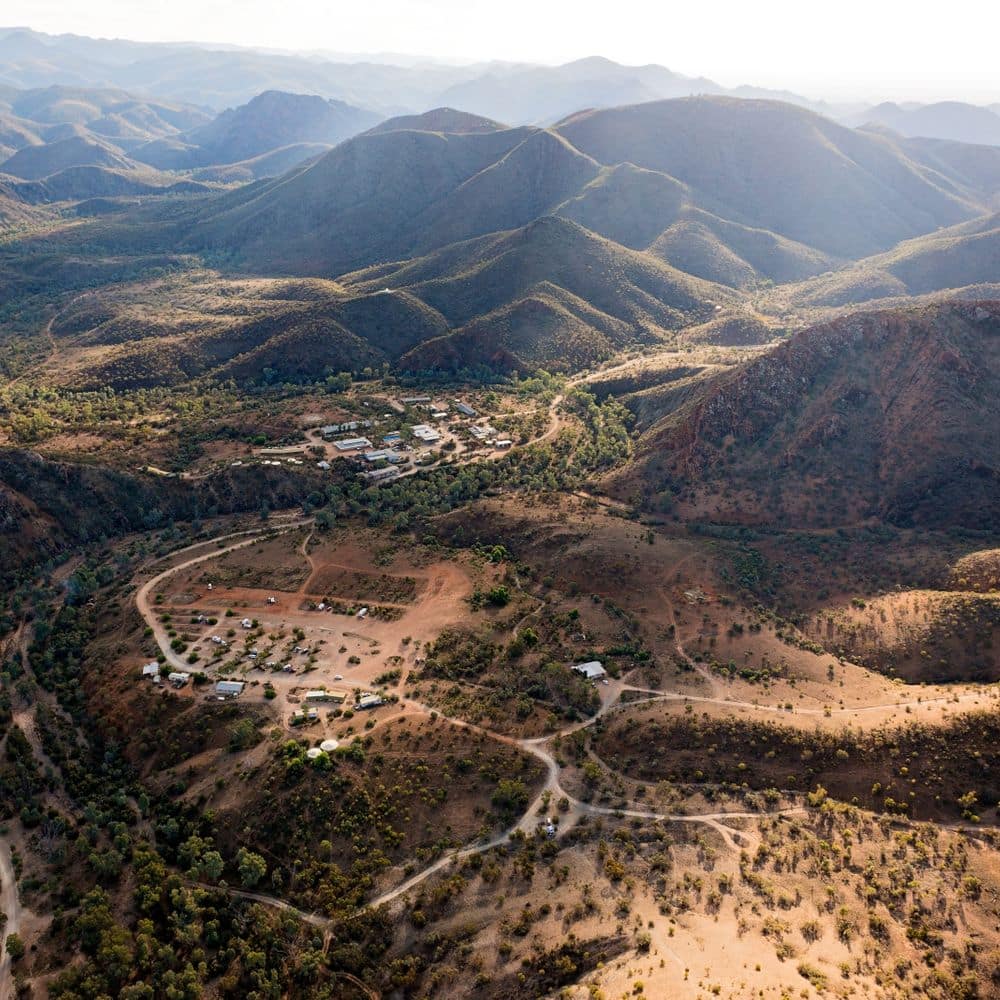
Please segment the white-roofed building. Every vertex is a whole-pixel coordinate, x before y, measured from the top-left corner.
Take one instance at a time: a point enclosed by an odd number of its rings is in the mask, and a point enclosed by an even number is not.
[[[380,469],[375,469],[359,474],[365,479],[375,482],[397,478],[400,474],[400,470],[393,466]]]
[[[600,661],[591,661],[579,664],[572,667],[572,670],[591,680],[596,680],[603,679],[606,675],[605,669]]]
[[[306,692],[304,700],[307,704],[326,703],[332,702],[333,703],[341,704],[347,699],[347,692],[342,690],[335,689],[331,690],[321,689],[314,689]]]
[[[366,437],[345,438],[334,442],[336,450],[343,452],[372,448],[372,442]]]
[[[412,430],[414,436],[424,443],[433,443],[441,440],[441,433],[428,425],[415,425]]]

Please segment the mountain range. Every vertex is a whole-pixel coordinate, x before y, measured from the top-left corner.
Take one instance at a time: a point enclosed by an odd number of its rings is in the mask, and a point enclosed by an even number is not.
[[[555,67],[495,66],[457,68],[349,64],[195,46],[145,46],[0,30],[0,66],[14,66],[0,92],[0,223],[7,238],[44,224],[50,235],[20,248],[47,260],[29,274],[22,258],[3,277],[9,292],[36,287],[38,272],[65,273],[66,260],[86,261],[95,273],[142,275],[146,269],[211,266],[210,295],[192,300],[184,314],[156,302],[159,286],[98,287],[87,307],[52,328],[78,355],[53,377],[81,386],[171,383],[212,374],[255,380],[265,369],[294,378],[382,363],[412,370],[469,368],[578,370],[635,345],[677,344],[680,331],[697,327],[708,342],[758,342],[783,325],[795,327],[865,302],[897,306],[909,299],[950,294],[980,299],[999,284],[997,208],[1000,203],[1000,146],[901,134],[900,122],[862,111],[856,128],[790,100],[722,92],[710,80],[685,78],[658,66],[626,67],[598,58]],[[184,101],[169,85],[165,96],[141,96],[109,85],[159,66],[165,75],[203,59],[214,70],[245,59],[274,80],[280,69],[341,74],[340,97],[267,89],[220,112]],[[412,91],[413,105],[434,92],[450,99],[430,110],[385,117],[389,90],[361,92],[359,81],[392,89],[408,74],[431,74],[437,88]],[[22,89],[46,64],[102,83],[96,90],[76,82]],[[267,294],[244,279],[276,283]],[[158,348],[171,363],[151,363]],[[218,306],[235,296],[241,309]],[[962,111],[942,104],[940,116]]]
[[[43,243],[58,270],[66,259],[94,259],[94,248],[104,248],[110,274],[121,275],[123,247],[136,275],[164,260],[223,262],[200,295],[176,311],[158,284],[102,288],[52,329],[77,355],[52,377],[77,386],[163,384],[209,375],[257,379],[265,369],[292,379],[385,363],[407,369],[579,370],[634,346],[678,343],[679,332],[697,326],[709,342],[759,342],[776,326],[795,325],[867,302],[949,294],[980,299],[1000,282],[996,211],[1000,188],[1000,149],[849,128],[807,109],[781,102],[706,96],[579,112],[548,128],[516,126],[449,108],[386,120],[330,147],[349,110],[325,99],[270,93],[185,132],[143,143],[122,161],[103,140],[78,136],[14,153],[12,166],[30,177],[3,184],[11,228],[30,226],[35,208],[76,183],[90,199],[75,207],[94,221],[63,230]],[[279,148],[227,164],[170,171],[140,162],[136,157],[171,144],[189,158],[223,159],[257,153],[270,138]],[[45,177],[31,159],[65,145],[94,159]],[[281,175],[252,181],[252,166],[294,164]],[[753,301],[771,317],[747,329],[748,308]],[[270,292],[246,279],[276,283]],[[13,275],[9,287],[34,285]]]
[[[0,85],[29,88],[55,83],[77,87],[117,87],[220,110],[244,103],[263,91],[275,89],[330,97],[386,115],[421,112],[446,104],[515,124],[545,124],[581,108],[712,93],[787,100],[822,110],[830,108],[792,93],[750,87],[726,88],[703,77],[687,77],[660,66],[626,66],[596,56],[553,67],[498,62],[458,66],[399,59],[396,64],[362,57],[332,57],[195,44],[157,44],[41,33],[24,28],[0,28]]]
[[[194,235],[201,245],[235,250],[249,266],[332,276],[373,263],[417,256],[457,241],[516,228],[546,214],[564,216],[631,249],[645,251],[709,280],[737,285],[756,275],[774,280],[824,271],[837,262],[885,251],[898,242],[986,214],[1000,189],[1000,151],[989,150],[976,172],[955,161],[951,150],[929,152],[918,143],[843,127],[815,113],[777,102],[706,97],[664,101],[574,115],[548,130],[526,127],[457,133],[381,129],[351,139],[319,159],[276,180],[238,190],[200,208]],[[679,225],[698,240],[683,240]],[[315,227],[317,216],[329,224]]]
[[[421,113],[445,105],[512,124],[550,124],[581,109],[624,105],[687,96],[708,95],[779,100],[815,110],[853,127],[867,124],[890,128],[901,135],[1000,145],[1000,108],[959,102],[842,104],[813,100],[790,91],[741,86],[728,88],[702,76],[685,76],[658,65],[629,66],[594,56],[555,66],[498,62],[453,66],[400,56],[366,56],[324,53],[284,53],[223,45],[150,43],[56,35],[13,27],[0,29],[0,96],[5,86],[28,90],[55,84],[70,88],[113,88],[197,106],[213,114],[243,105],[267,90],[327,97],[384,117]]]
[[[27,181],[47,180],[28,200],[68,201],[103,196],[126,196],[155,193],[177,185],[179,172],[189,181],[232,185],[279,174],[381,121],[379,116],[343,103],[312,96],[268,91],[246,104],[214,116],[189,106],[142,101],[122,92],[52,86],[38,90],[20,91],[9,88],[0,96],[0,175]],[[95,182],[98,171],[104,178]]]

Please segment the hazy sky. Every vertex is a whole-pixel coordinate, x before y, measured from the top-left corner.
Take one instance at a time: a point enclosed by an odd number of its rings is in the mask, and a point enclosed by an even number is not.
[[[557,63],[597,53],[625,63],[656,62],[691,75],[706,75],[726,85],[745,83],[794,89],[811,97],[1000,100],[1000,78],[996,46],[1000,25],[1000,5],[992,0],[951,0],[945,4],[916,0],[841,0],[822,4],[805,0],[758,0],[672,3],[668,0],[329,0],[5,0],[0,5],[0,24],[23,24],[40,30],[161,41],[192,40],[295,49],[325,49],[346,52],[398,52],[456,60],[504,59]]]

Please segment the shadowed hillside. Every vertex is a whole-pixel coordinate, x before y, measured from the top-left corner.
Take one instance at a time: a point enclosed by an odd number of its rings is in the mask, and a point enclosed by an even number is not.
[[[876,515],[899,524],[965,524],[987,530],[1000,524],[1000,357],[1000,307],[995,303],[947,303],[926,308],[849,316],[804,332],[734,373],[715,378],[700,393],[651,428],[640,441],[636,465],[616,481],[617,492],[642,491],[650,503],[677,507],[691,515],[732,522],[837,525]]]
[[[476,135],[447,135],[411,131],[361,136],[344,143],[311,165],[261,187],[252,187],[221,199],[216,208],[208,208],[192,236],[201,246],[233,249],[257,266],[274,267],[297,273],[334,275],[383,259],[400,259],[420,240],[433,215],[432,206],[440,205],[443,216],[449,212],[448,200],[458,187],[505,155],[531,134],[523,129]]]
[[[43,211],[33,207],[24,200],[18,192],[16,187],[0,179],[0,235],[10,235],[23,229],[41,222],[45,217]]]
[[[260,470],[228,469],[195,484],[184,484],[177,480],[132,475],[101,467],[49,461],[22,451],[0,450],[0,579],[8,585],[19,569],[30,577],[42,562],[81,544],[91,543],[137,530],[150,530],[174,520],[259,509],[263,497],[279,508],[297,503],[311,487],[311,476],[275,468]]]

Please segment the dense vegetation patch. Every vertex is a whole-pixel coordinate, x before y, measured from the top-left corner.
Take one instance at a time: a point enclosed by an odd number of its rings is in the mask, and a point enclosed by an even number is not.
[[[665,718],[625,719],[600,728],[593,741],[594,751],[612,768],[646,781],[668,780],[695,785],[713,785],[811,792],[821,785],[833,797],[869,808],[924,819],[994,820],[1000,796],[1000,713],[983,712],[966,715],[942,725],[916,724],[875,729],[869,732],[806,730],[769,722],[701,717],[692,714]]]

